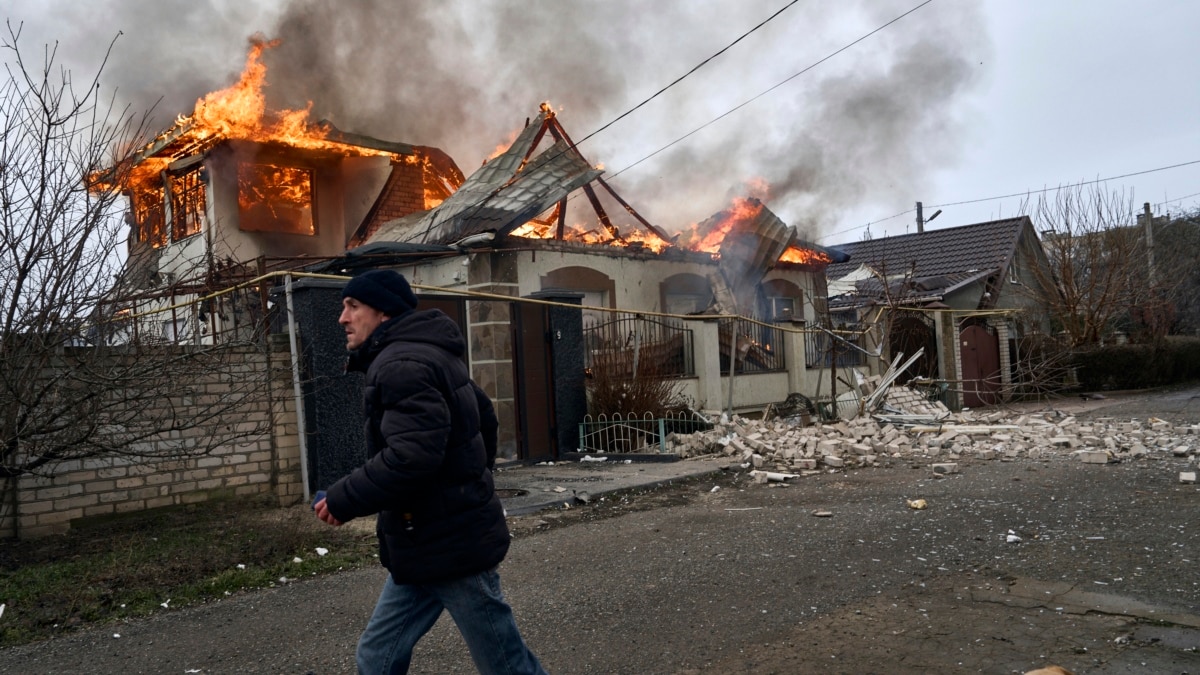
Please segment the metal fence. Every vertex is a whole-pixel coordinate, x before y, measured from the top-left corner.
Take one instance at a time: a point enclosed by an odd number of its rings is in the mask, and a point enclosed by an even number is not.
[[[591,416],[587,415],[579,425],[580,452],[599,454],[661,454],[667,452],[666,439],[669,433],[692,433],[712,428],[712,424],[690,411],[677,413],[669,412],[660,417],[648,412],[640,415],[636,413]]]
[[[786,369],[783,345],[783,331],[775,327],[751,321],[746,319],[723,319],[719,325],[720,357],[721,371],[726,374],[729,370],[729,362],[731,351],[736,350],[736,373],[754,373],[782,371]],[[733,345],[736,338],[736,348]]]
[[[806,367],[811,368],[829,368],[834,361],[834,354],[836,349],[836,366],[840,368],[858,366],[865,364],[864,353],[859,350],[863,347],[861,334],[851,335],[847,334],[839,335],[841,339],[861,348],[857,349],[834,338],[826,333],[807,333],[805,339]]]
[[[615,319],[585,327],[583,333],[585,348],[585,367],[591,369],[602,363],[604,367],[614,369],[613,375],[634,378],[639,371],[650,372],[659,377],[687,377],[695,375],[693,331],[684,327],[682,322],[666,319],[653,319],[634,314],[629,315],[617,314]]]

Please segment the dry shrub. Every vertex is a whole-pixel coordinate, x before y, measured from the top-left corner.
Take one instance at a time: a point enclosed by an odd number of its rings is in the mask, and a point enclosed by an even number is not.
[[[592,416],[635,413],[640,416],[647,412],[656,417],[662,417],[669,412],[682,410],[687,407],[686,398],[681,394],[681,380],[665,376],[662,363],[636,358],[633,349],[621,350],[605,350],[594,353],[587,380],[588,406],[589,412]]]

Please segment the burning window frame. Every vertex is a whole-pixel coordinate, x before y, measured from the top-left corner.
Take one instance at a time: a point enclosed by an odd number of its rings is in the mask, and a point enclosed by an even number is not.
[[[238,226],[240,231],[305,236],[314,236],[318,235],[316,173],[313,167],[284,162],[273,159],[240,159],[235,162],[236,187],[238,210]],[[245,172],[253,168],[263,173],[278,171],[289,174],[288,179],[302,177],[306,183],[307,201],[286,198],[284,190],[278,190],[247,206],[243,200],[248,185],[254,185],[245,181]],[[254,215],[251,209],[258,205],[269,207],[284,205],[297,209],[301,215],[295,219],[277,217],[269,221]],[[286,223],[288,227],[280,227],[278,223]]]
[[[207,171],[203,165],[195,165],[168,176],[167,187],[170,193],[171,215],[170,222],[171,242],[178,242],[202,232],[207,220]]]
[[[153,248],[160,248],[168,244],[168,235],[165,205],[166,195],[165,185],[157,183],[131,191],[130,195],[137,242],[149,244]]]

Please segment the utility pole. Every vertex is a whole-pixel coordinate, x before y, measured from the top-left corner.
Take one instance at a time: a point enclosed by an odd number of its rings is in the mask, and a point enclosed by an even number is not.
[[[918,201],[916,203],[916,215],[917,233],[924,233],[924,225],[928,222],[932,222],[942,211],[939,209],[930,216],[928,220],[925,220],[923,214],[923,206],[922,202]]]
[[[1153,240],[1153,219],[1150,203],[1146,202],[1144,206],[1143,216],[1144,220],[1146,246],[1147,250],[1148,276],[1148,283],[1151,289],[1153,289],[1155,282],[1154,247]]]

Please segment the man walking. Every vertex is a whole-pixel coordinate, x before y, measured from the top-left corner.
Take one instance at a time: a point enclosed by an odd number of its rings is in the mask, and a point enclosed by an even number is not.
[[[331,486],[314,507],[318,518],[334,526],[376,512],[381,562],[390,573],[358,645],[356,656],[359,673],[406,673],[415,643],[434,625],[443,610],[450,612],[480,673],[545,673],[520,636],[511,610],[501,592],[497,567],[508,551],[510,537],[491,473],[495,458],[497,421],[490,399],[473,383],[461,358],[467,346],[456,324],[440,310],[415,311],[417,300],[406,279],[394,270],[372,270],[350,279],[343,291],[343,310],[338,321],[345,329],[350,356],[348,370],[365,372],[364,406],[367,462]]]

